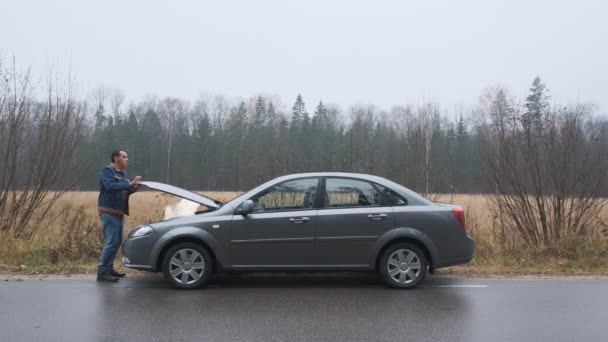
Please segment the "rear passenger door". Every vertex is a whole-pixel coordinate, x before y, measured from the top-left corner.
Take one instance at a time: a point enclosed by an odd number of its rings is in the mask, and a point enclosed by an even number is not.
[[[317,232],[316,236],[319,264],[327,266],[340,266],[363,267],[368,266],[373,243],[382,234],[393,227],[394,223],[392,208],[390,205],[386,205],[376,185],[364,180],[349,178],[326,177],[324,181],[321,194],[324,198],[323,204],[317,213]]]

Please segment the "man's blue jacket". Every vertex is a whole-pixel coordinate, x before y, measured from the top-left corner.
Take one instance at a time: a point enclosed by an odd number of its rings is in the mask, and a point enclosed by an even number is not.
[[[121,217],[129,214],[129,207],[128,203],[129,195],[135,191],[134,189],[130,188],[128,175],[124,172],[118,171],[111,165],[108,165],[101,170],[99,176],[100,182],[100,192],[98,201],[99,213],[106,212]]]

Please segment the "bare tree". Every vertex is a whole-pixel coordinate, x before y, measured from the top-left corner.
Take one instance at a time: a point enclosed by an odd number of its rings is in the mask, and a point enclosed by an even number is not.
[[[166,98],[159,103],[159,111],[167,136],[167,158],[166,181],[168,184],[170,181],[173,144],[178,128],[178,121],[186,118],[188,105],[183,101],[176,98]]]
[[[10,232],[19,237],[27,234],[26,228],[36,209],[40,211],[41,215],[45,215],[58,198],[74,183],[70,174],[74,155],[82,130],[85,110],[84,105],[75,101],[72,96],[70,85],[62,86],[59,81],[49,81],[44,100],[36,102],[34,88],[30,85],[30,72],[19,72],[14,63],[7,70],[0,59],[0,76],[3,81],[0,87],[0,230]]]
[[[124,102],[126,97],[123,91],[117,88],[115,88],[112,92],[111,99],[110,99],[112,110],[114,116],[115,122],[117,121],[121,113],[121,109],[122,105]]]
[[[434,167],[431,155],[433,151],[433,144],[435,129],[439,124],[439,112],[437,104],[425,103],[414,111],[405,116],[405,139],[407,143],[407,152],[410,156],[411,163],[408,165],[411,169],[411,173],[416,189],[426,196],[430,195],[433,184],[437,182],[437,177],[432,172]]]
[[[565,238],[587,235],[592,220],[597,217],[605,202],[600,199],[603,184],[608,169],[599,149],[593,148],[597,134],[589,109],[583,106],[558,110],[545,107],[532,106],[536,112],[525,111],[507,96],[503,89],[496,89],[486,95],[478,119],[483,172],[496,188],[491,200],[495,213],[501,217],[501,223],[506,230],[515,230],[523,240],[532,245],[550,245]]]
[[[225,97],[220,95],[217,95],[212,98],[211,105],[211,110],[213,121],[213,125],[216,135],[223,131],[223,127],[226,119],[228,115],[230,106],[228,102]]]
[[[110,88],[106,86],[98,86],[91,92],[88,100],[93,103],[95,111],[99,111],[104,112],[106,107],[107,101],[110,96],[111,92]]]

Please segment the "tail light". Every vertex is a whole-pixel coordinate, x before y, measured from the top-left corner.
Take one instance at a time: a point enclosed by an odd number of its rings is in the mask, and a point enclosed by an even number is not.
[[[466,229],[465,218],[464,214],[464,210],[461,208],[455,208],[452,210],[454,215],[463,228]]]

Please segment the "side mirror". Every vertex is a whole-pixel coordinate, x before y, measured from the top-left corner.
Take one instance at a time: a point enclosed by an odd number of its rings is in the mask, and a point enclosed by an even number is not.
[[[251,200],[247,200],[241,204],[239,211],[239,214],[245,216],[250,213],[253,212],[254,206],[254,202]]]

